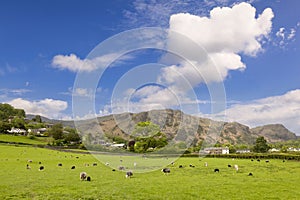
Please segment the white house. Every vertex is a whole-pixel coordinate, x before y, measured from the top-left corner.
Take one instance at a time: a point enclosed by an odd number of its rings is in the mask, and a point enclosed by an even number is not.
[[[239,154],[244,153],[250,153],[251,152],[250,149],[240,149],[235,151],[237,152],[235,153],[241,153]]]
[[[200,151],[200,154],[229,154],[229,148],[227,147],[210,147],[208,148],[204,148],[204,150]]]
[[[27,134],[26,130],[18,128],[14,128],[14,126],[11,130],[7,130],[8,133],[15,134],[19,134],[26,135]]]

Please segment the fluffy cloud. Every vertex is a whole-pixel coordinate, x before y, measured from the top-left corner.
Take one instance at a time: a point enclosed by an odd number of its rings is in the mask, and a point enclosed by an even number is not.
[[[300,114],[299,116],[300,108],[300,89],[290,91],[280,96],[276,96],[255,100],[251,102],[244,104],[236,104],[232,106],[226,110],[226,117],[231,121],[237,121],[248,125],[254,127],[260,125],[275,123],[281,123],[291,130],[300,135]]]
[[[256,9],[248,3],[240,3],[231,7],[215,8],[211,10],[209,17],[202,17],[186,13],[173,14],[170,18],[170,29],[167,41],[167,49],[171,52],[176,52],[180,59],[168,54],[161,58],[162,62],[171,63],[166,67],[162,68],[160,74],[157,79],[158,83],[164,86],[173,92],[181,101],[185,100],[194,99],[189,93],[201,84],[222,83],[227,77],[230,70],[246,70],[246,64],[242,62],[241,55],[256,56],[259,52],[263,51],[262,46],[264,39],[268,38],[272,27],[273,11],[269,8],[265,9],[261,14],[256,17]],[[147,105],[156,102],[163,102],[165,106],[169,100],[169,106],[174,105],[174,97],[163,90],[157,91],[153,90],[153,93],[143,97],[139,103],[147,102]],[[157,97],[162,100],[159,101]]]
[[[271,30],[272,25],[273,11],[269,8],[265,9],[256,19],[256,9],[247,3],[240,3],[231,8],[227,7],[222,8],[218,7],[211,10],[209,17],[203,17],[192,15],[188,13],[183,13],[175,14],[170,17],[170,32],[168,46],[170,51],[174,50],[182,52],[181,56],[189,60],[196,68],[191,67],[186,61],[182,62],[178,65],[173,65],[164,69],[161,78],[170,83],[170,80],[176,80],[176,77],[172,77],[172,71],[177,68],[178,72],[189,80],[193,80],[192,86],[203,83],[205,78],[205,82],[221,82],[226,78],[229,70],[243,70],[247,66],[242,62],[240,54],[255,56],[262,50],[261,44],[264,38],[267,38]],[[178,37],[177,32],[189,38],[202,47],[203,47],[207,54],[207,57],[203,56],[198,50],[186,45],[186,41],[182,40],[182,36]],[[196,77],[197,72],[201,77]],[[219,76],[215,75],[218,70]],[[201,60],[197,59],[202,56]]]
[[[52,61],[52,66],[56,68],[64,70],[64,69],[69,70],[73,72],[79,72],[77,71],[86,72],[91,72],[99,68],[105,68],[112,63],[115,62],[115,64],[118,63],[128,60],[132,58],[131,56],[122,56],[120,60],[119,58],[119,53],[112,53],[91,59],[81,59],[74,54],[66,55],[55,55]]]
[[[21,98],[17,98],[12,100],[8,102],[7,103],[17,108],[19,108],[24,109],[27,114],[33,114],[40,115],[51,118],[56,119],[60,119],[65,116],[62,113],[68,106],[67,102],[59,100],[49,99],[45,99],[38,101],[29,101]]]

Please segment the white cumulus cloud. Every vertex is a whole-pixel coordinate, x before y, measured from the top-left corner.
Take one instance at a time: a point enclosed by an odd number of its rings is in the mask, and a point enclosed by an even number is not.
[[[210,13],[210,17],[202,17],[185,13],[174,14],[170,18],[170,31],[168,43],[168,47],[170,51],[175,50],[181,52],[182,56],[185,60],[170,66],[163,69],[159,80],[168,84],[180,84],[177,80],[179,75],[188,79],[193,87],[205,82],[207,83],[214,82],[221,82],[227,77],[230,70],[245,70],[246,64],[242,62],[241,55],[255,56],[262,51],[262,42],[264,38],[268,38],[272,25],[273,12],[270,8],[266,8],[261,14],[256,17],[256,9],[248,3],[240,3],[232,7],[214,8]],[[196,48],[186,43],[178,33],[182,34],[199,45],[205,50],[206,56]]]
[[[248,125],[252,127],[268,124],[280,123],[284,124],[287,128],[296,133],[300,134],[300,98],[300,89],[296,89],[288,92],[282,95],[269,97],[255,100],[244,104],[235,104],[226,110],[226,117],[231,121],[237,121]]]
[[[15,107],[16,108],[24,109],[27,114],[32,114],[39,115],[55,119],[60,119],[64,116],[62,112],[67,109],[68,105],[67,102],[59,100],[49,99],[47,98],[42,100],[36,101],[31,101],[20,98],[18,98],[12,100],[8,102],[7,103]]]
[[[132,57],[130,56],[126,56],[126,55],[119,58],[120,54],[117,52],[115,53],[111,53],[91,59],[82,59],[78,57],[78,56],[74,54],[66,55],[57,55],[53,57],[52,64],[53,67],[64,70],[68,70],[74,72],[79,72],[77,71],[86,72],[91,72],[97,69],[103,69],[110,65],[111,63],[115,62],[115,64],[118,64],[123,62],[126,60],[132,59]]]

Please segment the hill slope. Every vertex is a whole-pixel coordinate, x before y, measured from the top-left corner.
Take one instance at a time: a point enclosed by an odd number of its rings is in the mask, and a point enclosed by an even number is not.
[[[281,124],[269,124],[271,125],[267,125],[261,126],[251,129],[251,132],[256,135],[260,136],[264,136],[267,140],[269,142],[278,142],[290,140],[296,140],[297,138],[297,136]]]
[[[118,137],[128,140],[136,124],[140,122],[150,121],[160,126],[162,132],[166,134],[169,140],[182,141],[195,144],[204,139],[208,143],[216,143],[245,144],[254,144],[257,137],[260,136],[264,136],[268,142],[279,142],[297,139],[297,136],[280,124],[266,125],[250,129],[248,126],[235,122],[220,122],[205,118],[188,115],[178,110],[165,109],[167,110],[155,110],[137,113],[125,113],[105,116],[95,119],[78,121],[75,123],[80,132],[86,134],[91,134],[100,139],[104,139]],[[75,126],[73,121],[68,121],[52,120],[45,118],[42,120],[51,123],[55,123],[59,122],[66,126],[74,127]]]

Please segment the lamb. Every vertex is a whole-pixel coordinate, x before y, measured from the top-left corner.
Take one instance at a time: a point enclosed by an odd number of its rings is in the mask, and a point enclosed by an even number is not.
[[[84,181],[84,179],[85,181],[87,177],[87,173],[85,172],[81,172],[80,175],[80,180]]]
[[[44,170],[44,166],[40,166],[39,168],[39,172],[40,171]]]
[[[237,173],[239,169],[238,165],[234,165],[234,167],[236,171]]]
[[[62,163],[58,163],[58,166],[61,167],[62,165]]]
[[[219,169],[217,168],[213,170],[215,171],[213,172],[218,172],[219,174]]]
[[[132,171],[128,171],[127,173],[126,171],[126,178],[131,178],[133,175]]]
[[[229,163],[228,165],[229,169],[231,166]]]
[[[207,161],[206,163],[205,161],[204,166],[207,167],[208,165]]]
[[[93,163],[93,166],[97,166],[97,163]]]
[[[170,173],[170,169],[168,168],[163,168],[161,171],[165,174],[169,174]]]
[[[75,169],[75,166],[72,166],[71,169]]]
[[[31,168],[27,163],[26,169],[31,169]]]
[[[247,175],[249,176],[253,176],[253,174],[251,172]]]

